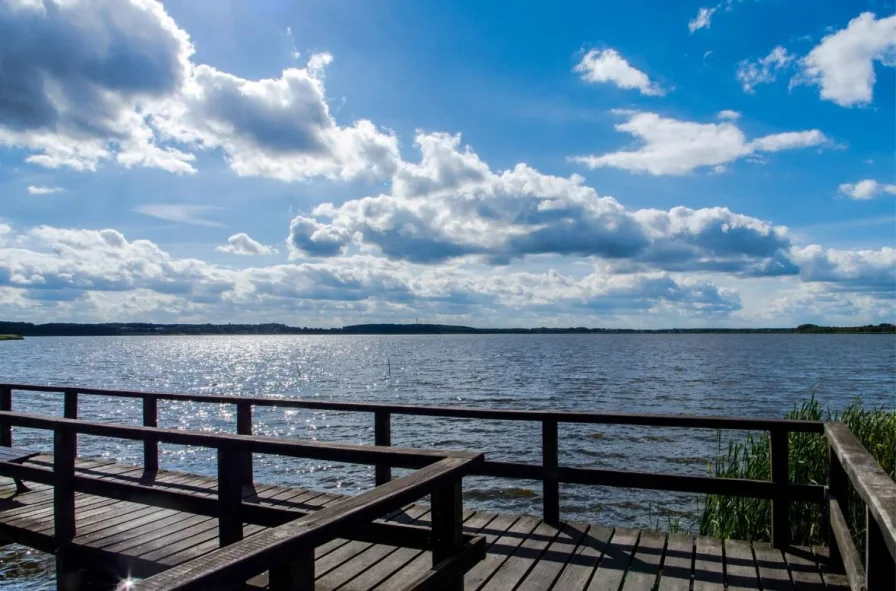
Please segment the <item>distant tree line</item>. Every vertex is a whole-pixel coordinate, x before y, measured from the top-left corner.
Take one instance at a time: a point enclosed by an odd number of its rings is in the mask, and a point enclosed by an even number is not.
[[[362,324],[329,329],[300,327],[294,327],[278,323],[256,324],[165,324],[143,323],[100,323],[96,324],[58,323],[36,324],[24,322],[0,322],[0,334],[11,334],[25,336],[118,336],[141,335],[266,335],[289,334],[368,334],[375,335],[398,334],[643,334],[753,334],[770,333],[774,334],[815,333],[896,333],[896,325],[887,323],[854,327],[830,327],[811,324],[804,324],[794,328],[763,328],[747,329],[701,328],[644,330],[573,327],[567,328],[476,328],[464,326],[433,324]]]

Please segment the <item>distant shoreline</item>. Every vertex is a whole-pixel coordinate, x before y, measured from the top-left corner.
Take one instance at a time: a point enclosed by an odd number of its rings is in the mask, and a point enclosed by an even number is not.
[[[296,327],[279,324],[165,324],[143,323],[107,323],[91,324],[59,323],[37,324],[17,322],[0,322],[0,337],[73,336],[148,336],[171,335],[397,335],[504,334],[896,334],[896,325],[885,324],[849,327],[832,327],[807,324],[792,328],[757,328],[753,329],[737,328],[732,329],[716,328],[626,329],[574,327],[566,328],[478,328],[463,326],[432,324],[362,324],[329,329]]]

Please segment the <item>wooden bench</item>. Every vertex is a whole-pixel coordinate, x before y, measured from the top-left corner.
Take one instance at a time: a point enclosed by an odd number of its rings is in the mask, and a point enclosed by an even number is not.
[[[27,460],[40,454],[37,452],[32,452],[7,446],[0,446],[0,462],[12,463],[16,463],[20,464]],[[16,485],[16,494],[20,494],[29,491],[28,487],[24,484],[20,478],[13,478]]]

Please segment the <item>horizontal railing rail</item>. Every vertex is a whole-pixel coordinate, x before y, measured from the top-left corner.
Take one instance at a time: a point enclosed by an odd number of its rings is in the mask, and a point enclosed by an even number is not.
[[[537,422],[541,424],[542,460],[541,465],[515,462],[486,461],[474,467],[473,475],[542,481],[543,520],[556,525],[560,520],[560,483],[581,484],[753,497],[772,500],[772,536],[774,545],[780,547],[789,544],[790,527],[789,510],[791,501],[805,501],[820,504],[825,503],[825,488],[820,485],[797,485],[789,482],[789,434],[793,432],[824,433],[824,423],[818,421],[625,413],[586,413],[566,411],[520,410],[329,401],[286,398],[127,391],[71,386],[50,386],[0,383],[0,410],[12,410],[12,390],[63,393],[65,397],[64,414],[72,419],[77,417],[78,394],[143,399],[143,425],[154,426],[158,424],[159,401],[173,401],[237,405],[236,432],[241,435],[252,435],[252,408],[256,406],[370,413],[374,414],[374,443],[378,446],[390,446],[392,440],[391,415],[421,416],[444,418]],[[609,424],[660,427],[756,431],[769,432],[771,449],[771,481],[720,478],[559,466],[558,426],[562,423],[583,424]],[[145,465],[150,469],[158,468],[158,444],[148,439],[144,447]],[[380,486],[391,479],[391,467],[382,461],[375,466],[375,483]],[[244,454],[238,462],[243,479],[252,477],[251,454]],[[0,426],[0,444],[11,437],[6,427]]]
[[[447,458],[408,475],[320,510],[303,518],[289,522],[170,569],[135,584],[132,588],[147,591],[178,591],[230,587],[236,581],[244,581],[269,570],[269,587],[272,591],[314,588],[314,548],[336,538],[351,537],[356,529],[426,495],[432,495],[432,552],[433,574],[425,581],[429,587],[438,584],[441,589],[459,589],[462,584],[462,576],[469,566],[484,557],[484,541],[481,537],[463,544],[460,480],[482,456],[471,458]],[[403,541],[395,538],[390,545],[401,546]],[[415,584],[410,588],[419,588],[425,585]],[[441,575],[449,580],[436,580]]]
[[[846,574],[852,591],[890,591],[896,588],[896,484],[842,422],[825,424],[825,432],[829,448],[829,467],[830,483],[828,501],[830,524],[830,550],[833,564],[841,567]],[[848,521],[850,489],[854,489],[865,508],[865,557],[861,557],[853,539],[851,528],[856,526]]]

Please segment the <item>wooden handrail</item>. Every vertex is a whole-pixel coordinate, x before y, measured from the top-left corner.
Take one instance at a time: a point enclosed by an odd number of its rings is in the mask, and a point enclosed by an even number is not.
[[[670,415],[642,413],[594,413],[571,411],[554,411],[476,408],[330,401],[283,398],[131,391],[67,386],[52,386],[0,383],[0,390],[4,389],[50,393],[68,390],[88,395],[135,398],[220,404],[235,404],[246,402],[254,406],[266,406],[354,412],[385,412],[390,414],[452,418],[470,418],[507,421],[535,421],[554,420],[560,423],[610,424],[734,430],[752,430],[769,431],[776,428],[792,432],[824,432],[823,422],[806,420],[745,418],[717,416]]]
[[[462,549],[462,514],[457,510],[460,500],[458,483],[483,456],[470,458],[447,458],[411,474],[317,511],[310,515],[257,534],[248,539],[217,550],[137,583],[132,588],[144,591],[167,591],[212,588],[245,580],[271,569],[271,588],[312,588],[314,580],[314,548],[333,539],[351,534],[353,529],[428,494],[433,494],[433,517],[434,565]]]
[[[830,500],[831,536],[830,543],[833,557],[845,568],[852,590],[890,591],[896,587],[896,484],[842,422],[825,423],[825,434],[829,445]],[[866,551],[864,568],[857,558],[857,551],[851,537],[846,517],[849,513],[848,504],[848,490],[850,486],[855,490],[865,507],[866,535]]]
[[[824,487],[817,485],[797,485],[789,483],[788,440],[790,432],[825,432],[822,421],[620,413],[587,413],[564,411],[493,409],[311,400],[302,399],[131,391],[69,386],[49,386],[0,383],[0,410],[11,407],[11,390],[47,392],[73,392],[86,395],[143,398],[143,425],[154,428],[158,423],[158,404],[159,400],[237,405],[237,434],[252,435],[252,406],[278,407],[374,413],[374,441],[377,446],[391,446],[391,416],[397,415],[540,422],[542,434],[542,464],[538,465],[509,462],[485,462],[474,469],[474,474],[519,479],[533,479],[543,482],[543,519],[552,524],[560,520],[560,483],[580,483],[754,497],[772,500],[772,518],[773,544],[780,548],[789,544],[789,507],[793,500],[824,504]],[[636,425],[662,427],[740,430],[763,430],[771,433],[772,477],[770,482],[562,467],[558,465],[559,445],[557,432],[559,423]],[[252,482],[252,453],[241,453],[233,460],[242,482]],[[158,469],[158,441],[147,437],[144,444],[144,462],[148,469]],[[387,462],[375,462],[375,483],[380,486],[391,478],[391,465]],[[10,440],[9,426],[0,421],[0,440]]]

